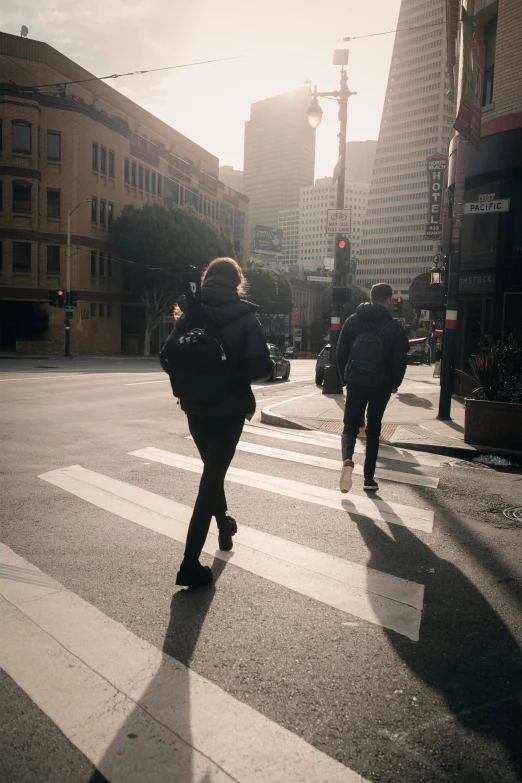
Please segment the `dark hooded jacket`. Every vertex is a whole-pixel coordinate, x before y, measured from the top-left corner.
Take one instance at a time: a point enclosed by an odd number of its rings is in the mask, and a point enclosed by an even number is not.
[[[232,376],[231,392],[224,400],[210,405],[184,398],[180,399],[181,409],[188,414],[222,417],[243,416],[250,419],[256,411],[255,399],[250,385],[253,380],[268,377],[272,366],[266,339],[256,314],[258,309],[256,305],[240,298],[236,290],[219,282],[219,277],[214,277],[203,284],[201,291],[201,305],[204,315],[205,323],[190,322],[187,314],[182,315],[175,325],[176,332],[185,333],[193,328],[208,325],[219,333]]]
[[[380,330],[380,337],[383,341],[387,363],[386,369],[387,373],[386,382],[393,388],[398,388],[402,382],[406,369],[406,358],[409,348],[409,342],[401,322],[393,318],[388,308],[380,304],[367,302],[359,305],[355,313],[347,319],[342,328],[337,346],[337,363],[341,377],[345,379],[345,371],[353,344],[359,335],[363,334],[370,327],[374,327]]]

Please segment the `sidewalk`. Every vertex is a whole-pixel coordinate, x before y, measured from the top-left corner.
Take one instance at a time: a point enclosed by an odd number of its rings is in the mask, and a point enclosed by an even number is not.
[[[419,366],[408,366],[406,376],[397,394],[393,395],[383,418],[381,440],[393,446],[437,453],[458,457],[468,457],[482,453],[498,453],[522,456],[522,452],[512,452],[467,444],[464,441],[464,402],[459,398],[453,398],[451,410],[452,420],[447,422],[437,420],[440,387],[438,378],[433,378],[433,367]],[[342,433],[345,397],[340,395],[323,395],[321,389],[313,393],[291,398],[263,409],[260,420],[264,423],[301,429],[314,429],[334,433]]]

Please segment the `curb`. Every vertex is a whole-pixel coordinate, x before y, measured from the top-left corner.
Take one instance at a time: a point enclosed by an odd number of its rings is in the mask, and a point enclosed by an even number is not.
[[[287,417],[278,415],[272,413],[272,409],[297,399],[301,399],[304,397],[314,396],[318,394],[318,392],[307,395],[302,395],[281,401],[265,408],[262,408],[260,418],[261,422],[274,426],[284,427],[294,429],[310,431],[316,431],[317,428],[303,424]]]

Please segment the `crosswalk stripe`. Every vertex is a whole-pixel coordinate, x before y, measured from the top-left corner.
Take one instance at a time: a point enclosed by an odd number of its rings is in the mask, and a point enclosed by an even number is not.
[[[234,550],[230,553],[217,551],[217,535],[210,531],[204,551],[254,574],[339,610],[381,626],[387,627],[413,640],[418,641],[424,590],[424,586],[337,557],[316,551],[308,547],[241,525],[234,539]],[[135,486],[83,468],[76,465],[42,474],[40,478],[105,510],[170,538],[184,543],[191,514],[189,507]]]
[[[341,445],[341,437],[335,434],[316,431],[283,431],[279,429],[262,427],[245,424],[244,433],[280,440],[303,443],[324,448],[335,449],[340,455]],[[438,467],[449,462],[449,457],[441,457],[393,447],[381,444],[379,448],[379,455],[378,464],[382,464],[382,460],[394,460],[411,464]],[[365,446],[357,441],[354,453],[365,454]]]
[[[241,439],[237,446],[237,450],[258,455],[322,468],[335,471],[340,474],[341,462],[323,457],[295,452],[252,443]],[[406,484],[431,488],[437,488],[440,479],[419,474],[407,473],[381,468],[376,468],[375,478]],[[356,463],[352,472],[356,475],[363,475],[363,466]],[[192,439],[190,435],[186,439]]]
[[[382,521],[428,532],[432,531],[434,515],[430,510],[412,507],[375,498],[355,495],[342,495],[340,492],[275,476],[230,467],[226,477],[228,481],[264,490],[270,492],[342,511],[363,515],[378,521]],[[130,452],[131,455],[197,473],[202,473],[202,462],[198,459],[151,447]]]
[[[3,632],[0,647],[0,665],[46,715],[50,717],[70,742],[84,754],[111,783],[162,783],[167,780],[194,783],[205,780],[221,783],[290,783],[366,783],[361,776],[320,751],[137,636],[0,543],[0,620]]]

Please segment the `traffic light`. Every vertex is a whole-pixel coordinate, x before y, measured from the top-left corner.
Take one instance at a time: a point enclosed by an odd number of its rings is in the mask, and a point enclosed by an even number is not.
[[[395,303],[395,310],[398,316],[401,316],[403,303],[403,298],[402,296],[398,296]]]
[[[435,336],[435,332],[437,328],[437,322],[436,320],[432,320],[431,323],[431,333],[433,338]]]
[[[63,308],[65,303],[65,292],[61,289],[53,290],[49,289],[49,305],[53,307]]]
[[[78,301],[78,295],[76,291],[71,291],[66,294],[66,304],[71,306],[73,307],[77,307]]]
[[[340,268],[344,268],[349,272],[350,256],[350,242],[347,237],[343,237],[338,239],[336,248],[335,257],[335,265],[336,269]]]

